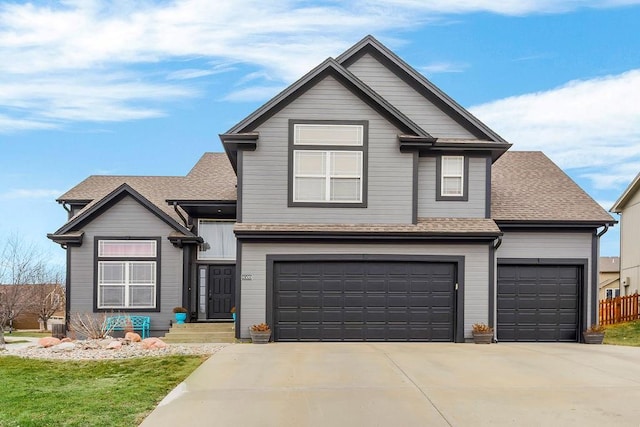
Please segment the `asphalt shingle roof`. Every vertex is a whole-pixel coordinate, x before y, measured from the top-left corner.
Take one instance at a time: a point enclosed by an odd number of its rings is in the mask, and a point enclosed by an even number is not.
[[[319,233],[331,232],[336,233],[372,234],[379,233],[389,233],[408,234],[412,233],[423,234],[454,233],[464,234],[477,233],[499,234],[500,230],[493,220],[481,218],[420,218],[417,224],[292,224],[278,223],[274,224],[258,223],[237,223],[233,229],[238,232],[286,232]]]
[[[612,222],[613,218],[548,158],[541,152],[512,151],[506,153],[494,163],[492,170],[492,219],[466,218],[422,218],[415,224],[236,224],[236,230],[240,232],[275,232],[280,231],[374,233],[495,233],[500,232],[494,221],[511,221]],[[126,183],[175,220],[181,222],[173,207],[167,204],[166,200],[201,200],[232,201],[236,199],[236,176],[225,153],[206,153],[186,176],[91,176],[61,196],[58,200],[67,202],[91,200],[89,204],[75,215],[80,215],[119,186]]]
[[[596,202],[542,152],[510,151],[502,155],[492,166],[491,201],[491,218],[497,221],[535,221],[586,222],[613,223],[614,219]]]
[[[59,197],[58,200],[67,202],[91,200],[89,204],[75,214],[74,218],[81,214],[118,187],[125,183],[135,190],[171,217],[181,222],[173,207],[167,204],[167,200],[203,200],[232,201],[236,199],[236,176],[225,153],[205,153],[186,176],[129,176],[95,175],[89,177]]]

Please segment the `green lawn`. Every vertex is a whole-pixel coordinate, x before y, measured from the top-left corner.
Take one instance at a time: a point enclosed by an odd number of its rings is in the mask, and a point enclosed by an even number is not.
[[[20,337],[30,337],[39,338],[44,337],[51,336],[51,332],[26,331],[14,331],[10,334],[6,329],[5,331],[5,338]]]
[[[606,326],[604,342],[606,344],[632,346],[640,346],[640,320],[629,322],[613,325]]]
[[[108,361],[75,362],[26,359],[3,355],[0,359],[0,374],[2,391],[0,395],[0,426],[7,427],[83,426],[137,426],[165,395],[199,366],[207,358],[199,356],[174,356]]]

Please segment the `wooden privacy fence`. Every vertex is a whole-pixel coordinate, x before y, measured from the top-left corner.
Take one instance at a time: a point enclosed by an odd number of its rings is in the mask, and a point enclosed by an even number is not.
[[[639,302],[639,294],[633,294],[633,295],[618,297],[611,299],[607,299],[599,301],[599,324],[606,325],[630,321],[640,319]]]

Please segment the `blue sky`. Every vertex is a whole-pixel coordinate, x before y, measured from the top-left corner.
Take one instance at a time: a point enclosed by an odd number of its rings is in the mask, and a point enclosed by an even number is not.
[[[64,252],[44,237],[64,223],[67,214],[54,200],[90,174],[184,175],[205,151],[222,151],[218,136],[328,56],[334,57],[369,33],[373,35],[520,150],[542,150],[608,210],[640,168],[640,31],[640,0],[533,0],[511,1],[479,0],[287,1],[271,2],[244,0],[134,2],[38,1],[30,3],[3,1],[0,9],[0,239],[18,233],[51,253],[52,262],[64,263]],[[603,237],[601,255],[618,255],[617,226]]]

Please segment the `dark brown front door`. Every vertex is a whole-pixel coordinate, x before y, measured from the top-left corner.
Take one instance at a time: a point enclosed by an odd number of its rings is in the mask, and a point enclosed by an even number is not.
[[[207,317],[211,319],[232,319],[231,308],[235,306],[235,265],[210,265],[208,273],[208,290]]]

